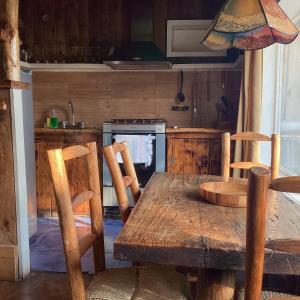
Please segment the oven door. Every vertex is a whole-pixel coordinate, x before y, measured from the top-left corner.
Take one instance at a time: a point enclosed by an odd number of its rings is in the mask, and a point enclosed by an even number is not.
[[[116,142],[120,142],[127,141],[128,146],[134,165],[137,175],[138,180],[141,188],[144,188],[154,172],[156,171],[156,134],[130,133],[125,134],[112,134],[112,143]],[[125,171],[120,154],[118,154],[117,157],[123,176],[126,176]]]

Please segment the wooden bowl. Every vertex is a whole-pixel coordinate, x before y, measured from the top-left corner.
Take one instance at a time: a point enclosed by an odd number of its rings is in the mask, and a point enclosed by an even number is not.
[[[233,180],[226,182],[207,182],[200,185],[200,193],[201,197],[205,199],[209,203],[216,205],[230,207],[238,207],[242,208],[247,207],[247,181],[243,180]]]

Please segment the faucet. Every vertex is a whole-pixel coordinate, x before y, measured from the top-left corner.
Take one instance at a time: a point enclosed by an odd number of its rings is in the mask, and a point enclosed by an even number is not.
[[[71,126],[74,127],[75,127],[75,120],[74,109],[72,101],[69,101],[68,107],[69,105],[70,109],[71,117],[72,118],[71,122]]]

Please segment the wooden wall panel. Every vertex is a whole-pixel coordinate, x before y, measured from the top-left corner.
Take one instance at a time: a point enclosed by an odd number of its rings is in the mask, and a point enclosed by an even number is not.
[[[216,0],[212,1],[200,0],[100,0],[20,0],[21,34],[21,38],[23,41],[23,47],[33,53],[31,60],[47,61],[62,60],[78,62],[87,59],[82,57],[88,56],[88,61],[92,62],[91,53],[85,53],[91,51],[95,56],[95,49],[86,49],[89,47],[100,47],[97,51],[100,61],[106,57],[110,46],[114,46],[119,47],[129,42],[131,37],[131,13],[137,10],[137,4],[143,3],[147,3],[151,10],[146,13],[152,14],[154,42],[164,51],[166,50],[166,28],[168,19],[211,19],[216,15],[225,0]]]
[[[189,111],[172,111],[171,107],[177,104],[176,97],[178,90],[179,72],[102,72],[92,73],[78,72],[33,72],[33,89],[34,105],[35,127],[42,127],[51,109],[55,108],[60,120],[69,120],[68,102],[72,100],[74,104],[76,121],[87,121],[89,126],[94,127],[100,126],[103,122],[115,118],[162,118],[167,120],[169,126],[189,127],[193,126],[202,127],[213,127],[218,119],[216,104],[221,102],[221,96],[226,96],[233,101],[236,111],[238,106],[241,75],[241,71],[205,71],[192,72],[184,72],[184,86],[183,91],[186,97],[185,105],[189,106]],[[196,99],[197,117],[193,119],[193,97],[194,93],[192,84],[196,75],[197,81],[197,95]]]
[[[12,128],[10,97],[9,89],[0,89],[0,101],[4,101],[7,105],[7,110],[3,112],[0,110],[0,244],[7,245],[17,245],[16,218],[15,193],[14,186],[15,185],[14,178],[14,162],[13,151]]]

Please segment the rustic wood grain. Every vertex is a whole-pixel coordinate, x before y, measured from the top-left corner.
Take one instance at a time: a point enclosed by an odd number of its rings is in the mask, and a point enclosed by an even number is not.
[[[270,137],[259,133],[253,132],[240,132],[242,133],[238,133],[231,136],[231,139],[234,140],[252,141],[271,141],[271,139]]]
[[[215,175],[219,175],[221,170],[221,135],[222,131],[211,129],[205,129],[199,128],[198,130],[193,128],[189,129],[185,127],[183,130],[171,129],[167,129],[167,172],[174,174],[198,174],[205,175],[210,174]]]
[[[198,282],[196,300],[234,300],[235,282],[236,278],[235,272],[231,271],[221,270],[210,270],[202,269],[204,270],[199,270],[198,275]]]
[[[10,101],[10,94],[9,89],[0,89],[0,97],[7,105],[7,110],[3,112],[0,112],[0,167],[1,172],[0,173],[0,244],[8,244],[17,245],[16,218],[16,210],[15,189],[14,166],[13,148],[12,131],[11,106]]]
[[[6,88],[24,89],[28,89],[29,88],[29,84],[28,83],[24,83],[19,81],[7,80],[1,80],[0,83],[0,87],[1,89]]]
[[[199,188],[201,197],[211,204],[229,207],[239,207],[243,208],[247,207],[247,181],[233,179],[225,182],[209,182],[201,184]]]
[[[0,80],[9,80],[20,81],[20,45],[18,25],[19,23],[19,0],[1,0],[0,3],[0,62],[1,60],[0,69]]]
[[[106,269],[105,260],[104,237],[103,216],[102,189],[100,181],[99,170],[98,151],[96,142],[91,142],[86,144],[86,147],[89,149],[90,153],[87,157],[88,179],[88,184],[89,188],[93,191],[94,195],[89,202],[91,221],[91,232],[97,236],[96,240],[93,246],[93,254],[96,274],[97,273]]]
[[[141,193],[137,176],[135,169],[128,147],[126,140],[125,142],[117,143],[103,147],[103,153],[109,169],[112,179],[113,184],[117,197],[120,212],[123,223],[127,223],[126,222],[131,212],[127,191],[127,187],[130,187],[131,193],[133,199],[135,204],[137,203],[140,197]],[[121,169],[116,156],[117,152],[121,154],[126,176],[123,176]]]
[[[94,265],[96,273],[105,269],[104,245],[103,222],[101,196],[96,142],[92,143],[87,143],[86,146],[89,150],[89,154],[85,156],[88,169],[88,187],[93,191],[93,196],[90,200],[91,220],[91,233],[84,235],[78,240],[72,207],[71,197],[69,189],[68,179],[62,149],[54,149],[47,152],[49,160],[54,187],[63,242],[68,273],[72,296],[72,299],[86,299],[84,282],[81,267],[80,257],[93,245]],[[77,148],[72,148],[75,152]]]
[[[95,194],[91,191],[86,191],[75,195],[75,196],[72,197],[72,206],[73,210],[77,208],[77,207],[81,205],[85,202],[90,200],[94,195]]]
[[[300,176],[292,176],[288,177],[285,177],[276,179],[271,181],[269,188],[276,191],[286,192],[293,193],[300,193]]]
[[[91,142],[96,141],[98,144],[98,152],[99,154],[102,143],[101,136],[101,131],[84,129],[86,130],[40,129],[35,129],[36,155],[36,174],[37,198],[38,214],[41,216],[55,217],[57,214],[56,204],[49,165],[47,158],[47,150],[59,148],[63,148],[80,144],[85,146],[85,142]],[[80,156],[79,158],[72,160],[66,162],[66,168],[69,180],[70,190],[72,197],[85,191],[88,181],[86,159]],[[83,202],[74,209],[74,214],[83,215],[89,214],[89,202]],[[100,156],[100,164],[102,155]]]
[[[48,115],[54,107],[60,120],[68,120],[68,103],[71,98],[74,104],[76,121],[83,120],[88,122],[88,126],[99,126],[105,121],[115,118],[159,118],[166,119],[168,126],[175,126],[188,128],[186,134],[192,135],[199,129],[191,129],[190,126],[213,128],[218,120],[215,106],[227,88],[222,89],[222,70],[210,71],[197,71],[199,87],[197,108],[200,116],[193,125],[191,87],[195,73],[190,71],[185,72],[184,92],[186,96],[185,105],[190,106],[190,110],[181,112],[171,110],[172,106],[176,105],[176,96],[178,89],[178,72],[82,72],[43,72],[33,71],[33,78],[34,121],[36,127],[42,127]],[[240,82],[241,71],[224,71],[229,77],[226,83],[230,89],[230,98],[235,98],[238,104],[239,86],[235,81]],[[221,89],[220,96],[212,95],[208,103],[205,89],[200,88],[200,82],[204,81],[212,90],[217,87]],[[206,134],[211,131],[206,128],[200,131]]]
[[[60,225],[64,248],[68,273],[72,296],[73,299],[85,299],[85,290],[83,276],[81,270],[80,251],[74,219],[72,211],[71,197],[70,195],[67,174],[64,163],[62,149],[48,150],[48,155],[51,169],[52,179],[54,184],[58,210]]]
[[[227,134],[223,136],[222,143],[223,162],[222,175],[229,176],[230,171],[229,169],[232,168],[248,170],[253,167],[260,167],[271,170],[271,178],[273,179],[277,178],[279,173],[280,155],[280,136],[274,133],[271,137],[255,132],[240,132],[230,136]],[[230,141],[234,141],[238,142],[242,141],[245,143],[245,147],[248,148],[253,144],[250,143],[267,142],[271,142],[271,166],[266,165],[259,162],[249,161],[232,162],[228,168],[228,164],[230,160],[226,154],[230,152],[232,146]],[[248,160],[252,158],[247,157]]]
[[[272,134],[271,138],[272,140],[272,147],[271,164],[271,168],[272,172],[271,177],[272,180],[278,178],[279,174],[280,162],[280,153],[281,149],[280,144],[281,144],[280,135],[276,134]]]
[[[262,283],[264,268],[264,257],[266,224],[266,220],[268,201],[268,186],[271,176],[271,171],[261,168],[252,168],[249,173],[248,186],[247,224],[246,225],[246,251],[245,274],[245,300],[256,300],[261,298]]]
[[[231,208],[212,205],[206,203],[200,199],[198,188],[201,182],[214,181],[223,181],[222,177],[212,176],[178,175],[162,173],[156,173],[147,185],[137,205],[131,214],[121,233],[115,241],[115,258],[137,261],[161,263],[192,267],[238,270],[244,270],[245,241],[246,231],[246,210],[241,208]],[[288,199],[282,193],[272,192],[270,195],[266,237],[267,241],[277,239],[298,239],[300,230],[300,209],[298,205]],[[265,249],[265,273],[296,275],[300,275],[300,254],[284,253]]]
[[[226,181],[230,176],[230,133],[224,133],[222,136],[222,164],[221,175],[226,178]]]

